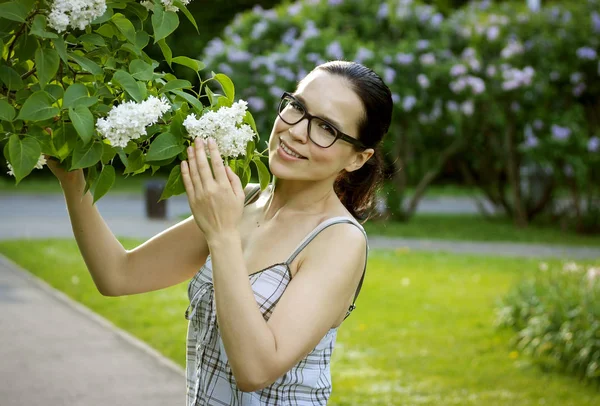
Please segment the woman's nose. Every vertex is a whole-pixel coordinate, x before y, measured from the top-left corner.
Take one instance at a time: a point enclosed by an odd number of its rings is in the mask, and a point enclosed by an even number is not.
[[[309,120],[306,118],[295,124],[290,126],[288,130],[291,136],[296,140],[301,143],[306,143],[308,140]]]

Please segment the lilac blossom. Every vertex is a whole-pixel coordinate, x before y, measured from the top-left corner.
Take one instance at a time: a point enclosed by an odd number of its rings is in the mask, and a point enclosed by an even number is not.
[[[276,69],[276,73],[280,76],[284,78],[288,81],[294,81],[296,77],[294,73],[290,68],[286,67],[280,67]]]
[[[436,59],[434,54],[432,53],[427,53],[420,56],[420,62],[424,65],[432,65],[436,63]]]
[[[224,63],[220,63],[218,66],[218,70],[223,73],[227,75],[232,75],[234,71],[233,70],[229,65]]]
[[[596,11],[594,11],[591,16],[592,22],[592,26],[594,33],[599,34],[600,34],[600,14]]]
[[[427,76],[423,74],[419,74],[417,78],[418,82],[421,87],[425,89],[429,88],[430,84],[430,82]]]
[[[499,37],[500,31],[499,27],[495,26],[492,26],[488,28],[486,35],[488,40],[490,41],[494,41]]]
[[[464,115],[468,116],[472,116],[474,112],[474,104],[472,100],[467,100],[461,104],[460,108]]]
[[[305,25],[305,28],[301,36],[303,39],[307,39],[319,36],[320,35],[320,31],[316,26],[315,22],[311,20],[308,20]]]
[[[268,23],[264,20],[262,20],[254,24],[251,34],[251,38],[253,39],[257,39],[261,37],[267,30],[268,28]]]
[[[281,40],[284,44],[288,45],[292,45],[296,37],[298,32],[296,28],[292,27],[293,28],[290,28],[282,35]]]
[[[441,13],[437,13],[433,15],[430,20],[430,24],[435,28],[437,28],[440,26],[444,19],[443,15]]]
[[[396,72],[393,68],[387,67],[385,67],[384,70],[384,82],[387,84],[389,84],[393,82],[396,76]]]
[[[389,64],[393,63],[392,62],[392,57],[389,55],[385,55],[383,59],[384,63]]]
[[[508,69],[503,71],[503,75],[504,81],[501,87],[506,91],[517,89],[517,88],[531,85],[532,80],[535,73],[534,69],[530,65],[521,70],[514,68]]]
[[[271,85],[275,83],[275,75],[272,74],[268,74],[263,77],[264,84]]]
[[[450,87],[452,91],[456,94],[461,93],[466,87],[470,87],[475,95],[480,94],[484,92],[486,88],[485,83],[480,77],[470,76],[461,77],[454,81],[450,83]]]
[[[501,55],[503,58],[508,59],[515,55],[523,54],[524,50],[522,44],[518,41],[514,40],[511,40],[507,46],[501,51]]]
[[[599,138],[596,136],[589,138],[589,140],[587,146],[588,151],[591,152],[598,152],[598,151],[600,148],[600,138]]]
[[[383,20],[387,18],[389,14],[389,7],[387,3],[382,3],[379,8],[377,14],[377,19],[379,20]]]
[[[534,129],[539,130],[543,129],[544,125],[544,122],[542,120],[538,119],[536,119],[535,121],[534,119],[533,125]]]
[[[513,101],[511,104],[510,109],[511,107],[511,111],[515,112],[519,112],[521,109],[521,105],[517,101]]]
[[[458,103],[454,101],[451,100],[446,103],[446,109],[451,112],[456,112],[458,111],[460,107]]]
[[[409,96],[404,97],[402,104],[403,110],[407,112],[411,111],[417,103],[417,99],[413,96],[411,95],[407,95]]]
[[[251,109],[257,112],[263,111],[265,108],[266,104],[263,98],[252,96],[247,98],[247,102]]]
[[[374,57],[374,53],[371,50],[364,47],[360,47],[357,51],[356,55],[354,59],[355,61],[359,63],[363,63],[365,61],[370,60]]]
[[[397,63],[401,65],[407,65],[411,64],[414,60],[414,55],[410,54],[400,53],[398,53],[395,58]]]
[[[567,140],[570,136],[571,134],[571,130],[567,127],[562,127],[558,125],[554,124],[551,126],[552,138],[558,141],[563,141]]]
[[[462,64],[458,64],[453,66],[452,67],[450,70],[450,75],[454,77],[463,75],[467,73],[468,72],[467,68],[463,65]]]
[[[275,86],[271,86],[269,89],[269,92],[272,96],[276,98],[280,98],[284,92],[284,90],[279,87]]]
[[[579,83],[573,88],[572,92],[575,97],[580,97],[585,91],[587,87],[585,83]]]
[[[416,46],[418,50],[423,50],[429,48],[430,44],[430,41],[428,40],[418,40]]]
[[[295,3],[288,6],[287,11],[288,15],[293,16],[297,15],[302,9],[302,3]]]
[[[396,93],[392,93],[392,97],[393,103],[397,103],[396,104],[400,102],[401,101],[401,97]]]
[[[339,42],[335,41],[333,42],[327,46],[326,50],[326,54],[329,56],[338,60],[340,60],[344,58],[344,54],[341,46]]]
[[[343,3],[343,0],[328,0],[328,4],[331,6],[335,6],[339,5]]]
[[[251,60],[252,56],[249,52],[244,51],[240,49],[236,49],[231,47],[229,47],[227,54],[227,58],[229,62],[235,63],[238,62],[246,62]]]
[[[497,68],[493,65],[489,65],[486,69],[486,73],[488,77],[492,77],[496,75],[497,71]]]
[[[583,78],[583,74],[580,72],[575,72],[571,74],[570,79],[570,80],[572,84],[576,84],[581,82]]]
[[[594,48],[588,47],[582,47],[578,49],[577,49],[576,53],[578,58],[584,60],[595,60],[597,57],[597,53]]]

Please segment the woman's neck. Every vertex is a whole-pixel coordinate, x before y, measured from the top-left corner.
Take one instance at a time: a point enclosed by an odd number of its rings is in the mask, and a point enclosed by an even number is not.
[[[312,215],[326,212],[327,210],[337,198],[331,182],[319,182],[293,181],[278,179],[274,178],[273,189],[268,200],[263,207],[263,212],[264,220],[268,221],[276,217],[282,217],[304,215]]]

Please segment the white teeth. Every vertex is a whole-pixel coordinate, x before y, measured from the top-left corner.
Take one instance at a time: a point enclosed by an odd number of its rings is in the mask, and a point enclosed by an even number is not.
[[[290,155],[298,158],[302,158],[303,157],[295,153],[285,146],[286,145],[282,143],[280,144],[282,148],[286,153]]]

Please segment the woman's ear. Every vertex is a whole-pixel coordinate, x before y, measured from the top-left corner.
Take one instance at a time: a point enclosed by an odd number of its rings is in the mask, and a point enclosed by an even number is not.
[[[361,168],[373,155],[375,151],[371,147],[360,152],[355,155],[355,159],[349,165],[344,168],[347,172],[352,172]]]

